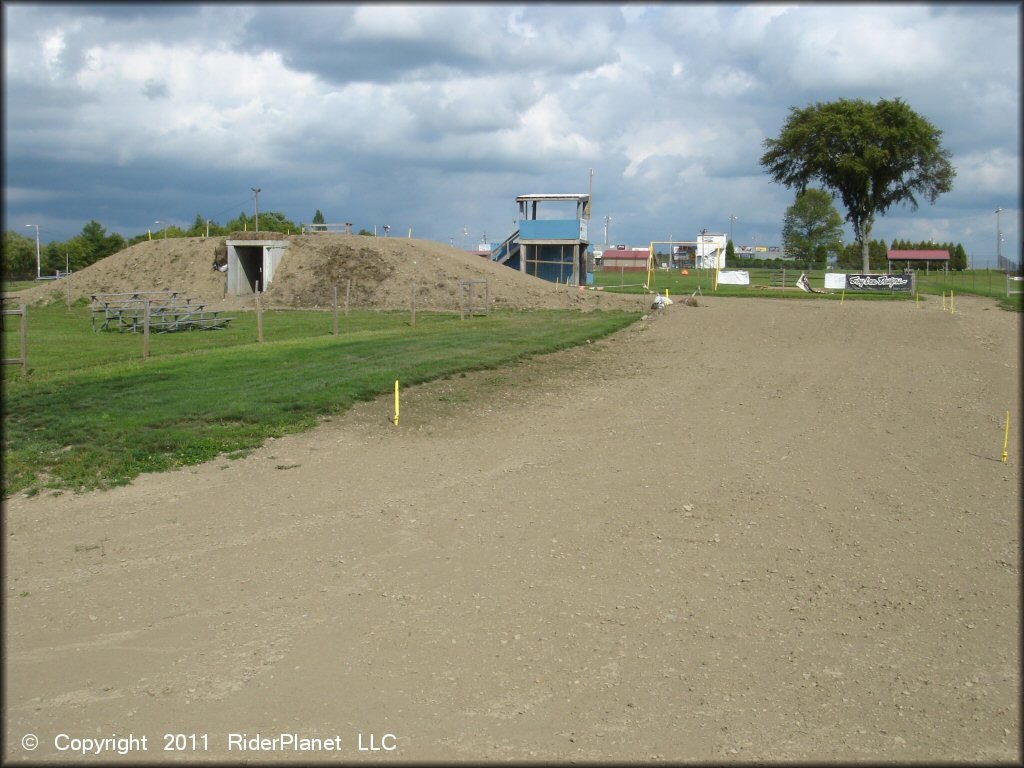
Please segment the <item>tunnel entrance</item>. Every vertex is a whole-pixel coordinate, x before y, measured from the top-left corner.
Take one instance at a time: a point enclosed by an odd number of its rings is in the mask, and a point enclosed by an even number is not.
[[[290,241],[268,240],[227,240],[228,263],[226,292],[231,295],[241,296],[255,294],[257,288],[263,293],[271,283],[277,267],[280,263]]]
[[[255,246],[236,246],[236,255],[240,271],[240,283],[244,283],[245,293],[254,293],[258,286],[263,291],[266,285],[263,274],[263,248]]]

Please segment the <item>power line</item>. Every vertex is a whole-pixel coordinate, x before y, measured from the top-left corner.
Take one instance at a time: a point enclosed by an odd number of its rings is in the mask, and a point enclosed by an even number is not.
[[[247,198],[246,200],[214,214],[208,218],[214,219],[225,214],[237,209],[244,211],[244,206],[248,206],[247,205],[252,198]]]

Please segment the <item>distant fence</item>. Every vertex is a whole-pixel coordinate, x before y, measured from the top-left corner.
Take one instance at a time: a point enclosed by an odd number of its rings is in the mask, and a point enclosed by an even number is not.
[[[9,310],[5,309],[0,312],[0,316],[20,315],[20,356],[17,358],[5,358],[1,361],[4,365],[13,364],[20,364],[23,375],[27,375],[28,370],[27,365],[27,307],[23,304],[16,310]]]
[[[300,230],[301,234],[321,233],[341,233],[351,235],[352,223],[320,223],[316,224],[300,224]]]
[[[483,280],[466,280],[460,281],[460,318],[464,319],[467,314],[471,316],[477,314],[489,315],[490,311],[489,282],[484,278]],[[482,296],[477,292],[475,296],[482,300],[482,305],[478,305],[474,295],[481,285],[483,289]]]
[[[1008,273],[1006,276],[1007,283],[1006,292],[1007,297],[1024,293],[1024,275],[1013,275]]]

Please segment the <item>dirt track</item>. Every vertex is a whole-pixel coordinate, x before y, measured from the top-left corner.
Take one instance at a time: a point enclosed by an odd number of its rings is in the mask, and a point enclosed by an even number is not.
[[[1020,396],[1019,319],[984,300],[958,297],[953,316],[930,304],[711,299],[701,308],[676,307],[608,340],[506,369],[438,382],[406,392],[398,429],[389,423],[390,399],[364,405],[310,433],[274,441],[247,457],[140,479],[129,487],[103,493],[13,499],[6,505],[6,760],[71,761],[75,755],[54,749],[54,737],[148,736],[149,751],[128,759],[163,759],[164,732],[208,734],[209,751],[176,756],[244,760],[613,760],[1016,761],[1020,760]],[[226,751],[229,733],[341,738],[341,753]],[[1012,411],[1010,461],[1000,462],[1005,411]],[[360,752],[371,734],[394,752]],[[41,746],[30,754],[20,744],[25,733],[38,734]]]

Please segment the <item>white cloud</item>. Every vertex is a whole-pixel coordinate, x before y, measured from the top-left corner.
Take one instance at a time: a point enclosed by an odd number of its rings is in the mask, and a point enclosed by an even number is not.
[[[621,138],[622,150],[629,161],[623,175],[628,178],[636,175],[643,165],[647,166],[646,174],[652,181],[661,175],[656,169],[657,161],[676,158],[686,161],[686,166],[702,166],[706,158],[712,157],[720,140],[720,134],[717,125],[719,121],[716,117],[699,114],[690,118],[681,117],[673,120],[639,121],[635,124],[631,123]]]
[[[52,76],[57,74],[60,66],[60,57],[65,47],[64,34],[60,31],[56,31],[45,39],[42,46],[42,61]]]
[[[957,174],[953,187],[960,193],[968,195],[996,195],[1002,190],[1011,189],[1015,187],[1019,189],[1021,168],[1019,155],[1011,153],[1002,148],[994,148],[988,151],[967,154],[953,158]]]

